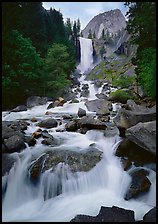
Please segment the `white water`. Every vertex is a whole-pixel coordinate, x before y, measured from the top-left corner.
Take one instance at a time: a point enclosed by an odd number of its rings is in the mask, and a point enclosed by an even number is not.
[[[152,183],[150,190],[146,195],[138,199],[132,199],[126,202],[123,198],[130,183],[131,179],[130,175],[122,169],[120,159],[115,156],[115,151],[120,140],[119,136],[105,137],[101,131],[92,130],[84,134],[72,132],[56,132],[56,129],[65,125],[63,124],[56,128],[49,129],[49,133],[55,138],[61,141],[60,145],[52,147],[42,145],[40,137],[34,147],[28,147],[19,153],[13,153],[13,156],[18,159],[16,163],[12,168],[9,173],[4,176],[2,180],[3,188],[7,184],[6,192],[3,198],[2,213],[3,222],[15,221],[50,222],[68,222],[78,214],[83,214],[95,216],[99,213],[101,206],[113,207],[113,205],[124,208],[134,210],[136,220],[141,220],[145,213],[156,205],[156,177],[155,172],[149,169],[149,178]],[[92,169],[88,172],[80,172],[72,173],[68,165],[61,163],[58,164],[54,172],[48,171],[42,173],[39,184],[33,185],[29,178],[28,172],[28,168],[32,162],[32,158],[36,159],[48,150],[69,150],[81,152],[88,148],[91,143],[95,143],[97,148],[103,152],[103,157],[99,163]],[[49,117],[60,117],[62,113],[76,114],[79,107],[85,109],[89,114],[95,114],[87,111],[84,104],[86,99],[91,100],[96,98],[95,93],[101,93],[102,88],[96,89],[90,81],[86,81],[84,76],[80,77],[81,87],[85,84],[89,85],[90,94],[87,98],[78,96],[79,103],[66,103],[61,107],[49,109],[53,114]],[[49,116],[45,114],[49,101],[46,105],[38,106],[26,111],[7,114],[7,112],[3,112],[2,120],[10,120],[23,119],[35,117],[43,119]],[[92,62],[91,58],[92,54],[90,42],[84,38],[80,38],[82,56],[80,67],[83,73],[92,66]],[[29,135],[39,128],[34,123],[30,122],[31,124],[25,132]],[[61,193],[57,197],[58,185],[59,181],[61,186]],[[91,54],[83,51],[83,47],[88,50]],[[114,110],[117,110],[116,105],[113,105]]]
[[[81,61],[78,67],[78,68],[81,72],[82,74],[86,72],[89,69],[93,67],[93,50],[92,41],[91,39],[87,39],[82,37],[79,37],[81,49]]]

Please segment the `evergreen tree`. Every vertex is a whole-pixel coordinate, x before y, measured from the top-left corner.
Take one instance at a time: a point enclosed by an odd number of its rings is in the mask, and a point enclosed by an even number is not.
[[[144,89],[148,95],[154,98],[156,95],[156,40],[156,2],[129,2],[124,4],[129,7],[128,13],[127,11],[128,18],[127,29],[130,34],[131,34],[132,38],[132,42],[138,46],[137,51],[136,57],[132,59],[133,63],[133,64],[137,66],[135,70],[137,77],[137,82],[139,82],[144,88]]]
[[[81,26],[80,20],[78,18],[76,26],[77,30],[77,36],[81,35],[80,34],[80,30]]]

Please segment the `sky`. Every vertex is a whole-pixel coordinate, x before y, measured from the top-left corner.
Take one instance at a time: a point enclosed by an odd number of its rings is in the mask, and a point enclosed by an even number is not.
[[[46,9],[50,9],[50,7],[54,8],[62,13],[64,21],[66,21],[66,18],[70,18],[71,20],[72,21],[77,20],[79,17],[81,24],[81,30],[85,28],[85,27],[92,18],[100,13],[101,13],[112,10],[113,9],[120,9],[125,17],[125,14],[128,9],[129,8],[124,6],[124,2],[43,2],[43,7]]]

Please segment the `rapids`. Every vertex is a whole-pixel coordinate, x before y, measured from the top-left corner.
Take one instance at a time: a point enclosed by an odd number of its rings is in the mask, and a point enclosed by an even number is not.
[[[123,208],[135,211],[135,220],[141,220],[145,214],[156,205],[156,175],[154,171],[148,168],[149,172],[149,178],[152,184],[148,193],[140,198],[134,199],[127,201],[123,198],[131,181],[131,177],[122,167],[119,158],[114,155],[121,138],[116,135],[112,137],[105,137],[101,131],[91,130],[84,134],[73,132],[56,132],[56,129],[64,126],[64,122],[56,128],[52,128],[47,131],[61,143],[59,145],[52,147],[41,144],[41,138],[38,139],[36,145],[32,147],[28,147],[19,153],[15,152],[11,156],[15,158],[16,162],[9,172],[2,179],[2,188],[4,191],[2,206],[2,218],[3,222],[11,222],[15,221],[20,222],[36,222],[40,221],[47,222],[68,222],[78,214],[84,214],[94,216],[98,214],[101,206],[105,206],[110,207],[114,205]],[[84,104],[86,100],[96,99],[95,93],[101,93],[102,87],[96,89],[93,83],[85,80],[84,72],[93,67],[93,59],[92,55],[93,51],[91,39],[80,38],[81,50],[81,62],[78,68],[83,74],[79,80],[81,85],[88,84],[90,92],[88,97],[81,97],[78,93],[77,98],[80,103],[70,103],[69,101],[61,107],[57,107],[47,110],[50,101],[45,105],[37,106],[22,112],[12,112],[10,113],[6,111],[2,113],[2,121],[12,121],[20,119],[28,119],[30,123],[30,125],[25,132],[28,136],[39,128],[32,122],[29,119],[36,116],[40,119],[51,117],[60,119],[62,114],[77,114],[79,107],[84,108],[89,115],[95,115],[95,113],[88,111]],[[102,153],[103,151],[103,156],[100,162],[88,172],[80,172],[72,173],[68,165],[64,163],[59,163],[53,173],[49,170],[42,173],[39,183],[34,184],[30,181],[28,169],[33,162],[46,152],[47,149],[52,150],[62,150],[83,151],[89,147],[93,142]],[[49,115],[45,115],[46,110],[54,114]],[[113,109],[115,112],[117,104],[113,104]],[[60,183],[60,194],[58,194],[58,186]],[[133,165],[131,170],[138,169]]]

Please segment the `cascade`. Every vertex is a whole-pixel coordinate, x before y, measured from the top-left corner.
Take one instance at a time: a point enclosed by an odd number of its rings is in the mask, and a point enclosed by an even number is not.
[[[81,56],[80,63],[77,68],[79,69],[82,74],[84,73],[93,67],[93,51],[92,40],[90,39],[85,38],[81,37],[79,37],[80,44],[81,48]]]
[[[121,165],[119,158],[115,156],[115,152],[118,145],[121,140],[120,136],[106,137],[100,130],[89,130],[86,134],[82,134],[75,132],[56,132],[57,128],[65,126],[63,123],[56,128],[49,128],[48,133],[58,140],[59,144],[55,146],[45,146],[41,143],[42,139],[40,137],[35,146],[29,147],[18,153],[16,152],[11,154],[17,161],[6,175],[2,179],[3,192],[2,217],[3,222],[25,221],[34,222],[40,221],[49,222],[68,222],[78,214],[82,214],[96,216],[102,206],[112,207],[114,205],[123,208],[135,211],[135,220],[141,220],[145,213],[157,204],[154,199],[156,195],[156,189],[155,172],[149,169],[149,178],[152,184],[148,193],[140,199],[125,200],[124,196],[131,182],[131,178],[128,172],[124,171]],[[49,150],[53,150],[62,151],[67,150],[80,153],[85,151],[89,146],[94,144],[102,153],[102,158],[90,171],[86,172],[80,171],[72,172],[69,166],[64,162],[58,163],[54,170],[50,169],[42,172],[37,184],[31,182],[29,169],[33,162],[37,160],[40,156],[45,154]],[[79,80],[82,86],[88,83],[90,92],[87,97],[77,96],[79,103],[70,103],[69,101],[62,106],[49,109],[52,113],[51,117],[62,119],[61,115],[65,113],[76,114],[79,107],[85,109],[88,114],[95,114],[87,110],[84,104],[86,100],[96,99],[95,94],[101,92],[102,88],[96,89],[91,81],[86,81],[84,74]],[[49,102],[45,105],[36,106],[26,111],[12,113],[2,112],[2,121],[12,121],[20,119],[30,119],[37,116],[40,119],[46,119],[45,113]],[[92,40],[80,37],[81,53],[81,62],[77,67],[83,74],[93,67],[93,61],[92,52],[93,54]],[[29,120],[30,125],[25,132],[28,135],[30,135],[39,128],[34,123]]]

